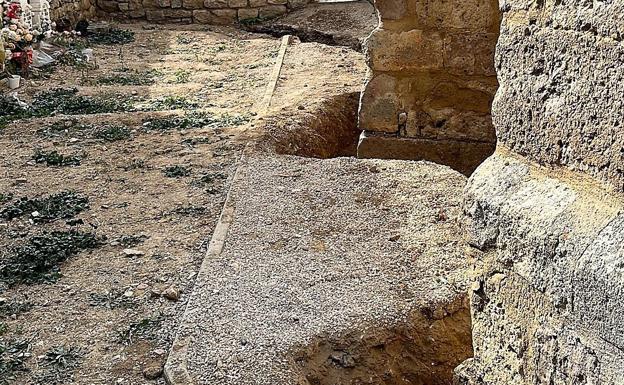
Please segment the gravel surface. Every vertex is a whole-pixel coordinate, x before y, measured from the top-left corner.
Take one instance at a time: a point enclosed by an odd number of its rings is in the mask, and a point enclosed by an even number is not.
[[[345,158],[323,160],[281,156],[267,157],[253,156],[243,162],[229,196],[235,208],[221,255],[209,255],[204,261],[166,368],[172,384],[284,384],[307,383],[293,361],[294,354],[321,338],[332,338],[371,328],[389,327],[407,322],[410,313],[430,311],[435,316],[437,310],[458,301],[466,290],[464,246],[460,226],[460,203],[465,177],[446,167],[424,162],[364,160]]]

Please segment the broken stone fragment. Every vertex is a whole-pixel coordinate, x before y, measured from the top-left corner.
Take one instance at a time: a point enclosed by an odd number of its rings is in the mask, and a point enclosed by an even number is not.
[[[143,377],[149,380],[154,380],[158,378],[162,375],[162,366],[158,365],[153,365],[151,366],[147,366],[147,367],[143,369]]]
[[[176,301],[179,300],[180,296],[180,289],[174,285],[172,285],[164,291],[163,296],[168,299],[172,301]]]
[[[123,251],[124,255],[129,256],[141,256],[145,254],[144,252],[139,250],[133,249],[124,249]]]

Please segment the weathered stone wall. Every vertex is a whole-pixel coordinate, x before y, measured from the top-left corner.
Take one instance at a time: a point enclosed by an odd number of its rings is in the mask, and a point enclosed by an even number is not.
[[[73,27],[77,21],[84,19],[89,20],[94,18],[97,12],[95,4],[95,0],[50,0],[50,15],[52,20],[55,21],[66,19],[71,22]]]
[[[286,14],[289,10],[304,6],[310,0],[96,0],[101,12],[113,18],[145,19],[157,22],[176,22],[210,24],[233,24],[239,21],[258,19],[267,19]]]
[[[381,23],[364,44],[371,73],[361,99],[359,126],[364,131],[357,155],[363,157],[382,157],[412,159],[426,159],[450,165],[468,174],[494,150],[496,140],[491,118],[491,104],[497,85],[493,56],[500,22],[497,0],[376,0]]]
[[[499,141],[497,152],[476,170],[466,187],[465,210],[470,220],[470,243],[482,252],[475,262],[471,299],[475,357],[457,369],[459,384],[484,385],[624,385],[624,198],[623,190],[624,140],[622,103],[624,99],[624,0],[539,0],[504,0],[501,5],[504,15],[496,59],[500,85],[492,110]]]

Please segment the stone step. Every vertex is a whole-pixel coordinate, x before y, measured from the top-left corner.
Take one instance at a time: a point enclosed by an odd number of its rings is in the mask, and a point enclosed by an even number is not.
[[[387,383],[381,378],[409,379],[409,383],[450,384],[453,368],[471,355],[470,319],[465,298],[465,246],[460,227],[460,204],[465,178],[449,168],[425,162],[366,160],[339,158],[324,160],[284,156],[251,155],[242,160],[201,270],[165,368],[166,378],[170,384],[252,384],[256,385],[311,384]]]

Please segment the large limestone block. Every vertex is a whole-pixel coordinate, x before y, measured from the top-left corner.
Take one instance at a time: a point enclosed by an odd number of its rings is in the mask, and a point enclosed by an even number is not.
[[[389,75],[381,74],[369,80],[361,97],[361,105],[359,113],[359,127],[364,130],[383,132],[398,132],[398,115],[402,110],[396,88],[397,82],[395,78]]]
[[[458,30],[488,32],[495,32],[499,23],[498,0],[376,0],[375,5],[382,20],[392,22],[399,19],[403,25],[408,25],[412,28],[429,30],[436,29]]]
[[[209,24],[226,25],[235,23],[237,16],[237,11],[234,9],[214,9],[210,10],[194,10],[192,13],[193,21],[197,23],[204,24]]]
[[[460,33],[451,33],[447,35],[444,41],[444,65],[451,73],[459,75],[473,75],[496,76],[494,64],[494,54],[498,33],[470,33],[462,32]]]
[[[509,0],[510,10],[506,13],[496,59],[501,87],[493,106],[494,121],[499,133],[499,139],[514,151],[524,154],[534,161],[564,166],[592,175],[610,183],[619,190],[624,190],[624,131],[624,47],[621,42],[624,31],[624,0],[607,2],[564,2],[544,1],[542,5]]]
[[[465,209],[470,220],[470,243],[485,252],[476,264],[472,296],[474,359],[459,370],[467,383],[494,385],[513,384],[524,385],[559,384],[574,385],[591,384],[612,385],[624,383],[624,311],[621,305],[624,285],[624,199],[598,184],[590,178],[540,168],[499,148],[498,153],[486,161],[472,176],[466,189]]]
[[[434,69],[441,69],[444,64],[444,38],[439,32],[418,30],[400,31],[394,31],[382,29],[376,29],[366,41],[366,50],[368,65],[375,71],[412,71]]]
[[[361,100],[359,127],[364,130],[389,133],[398,133],[404,136],[437,139],[468,140],[495,143],[495,135],[490,115],[491,103],[496,85],[495,78],[463,79],[447,74],[422,73],[409,76],[395,76],[381,72],[373,77],[366,85]],[[404,114],[406,121],[403,127],[399,122],[399,114]]]

